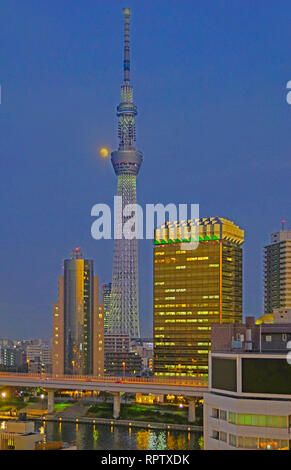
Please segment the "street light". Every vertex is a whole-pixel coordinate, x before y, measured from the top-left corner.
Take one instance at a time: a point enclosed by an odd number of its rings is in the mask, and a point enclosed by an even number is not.
[[[125,375],[125,366],[126,364],[123,360],[122,364],[123,370],[123,378]]]
[[[43,395],[45,394],[41,394],[40,397],[42,401],[42,408],[43,410],[44,401],[43,401],[45,396]]]
[[[6,397],[6,393],[4,392],[2,392],[1,395],[4,400]]]

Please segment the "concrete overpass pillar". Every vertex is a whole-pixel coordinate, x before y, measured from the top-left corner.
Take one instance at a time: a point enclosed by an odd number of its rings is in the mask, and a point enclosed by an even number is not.
[[[195,399],[188,399],[188,422],[190,423],[194,423],[196,420]]]
[[[48,392],[48,414],[50,414],[54,413],[54,395],[55,391],[51,389],[49,389]]]
[[[121,402],[120,392],[114,392],[113,395],[113,417],[114,419],[118,419],[120,415],[120,400]]]

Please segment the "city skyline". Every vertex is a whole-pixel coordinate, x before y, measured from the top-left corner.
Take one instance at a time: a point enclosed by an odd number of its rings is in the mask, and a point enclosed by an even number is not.
[[[15,0],[1,3],[0,98],[1,157],[0,162],[1,255],[0,276],[0,450],[88,450],[101,465],[194,464],[197,450],[291,450],[291,191],[290,129],[291,119],[290,24],[291,3],[286,0],[243,0],[236,2],[209,0],[190,2],[151,0],[143,2],[116,0],[62,0],[47,2]]]
[[[224,5],[219,12],[213,2],[213,13],[200,2],[191,10],[186,6],[176,11],[176,2],[168,2],[167,11],[159,1],[149,12],[129,1],[133,9],[135,45],[135,82],[138,102],[142,110],[139,144],[147,156],[147,168],[143,168],[144,189],[140,193],[140,202],[199,202],[201,216],[219,215],[233,220],[246,230],[244,278],[244,314],[262,315],[263,246],[268,242],[269,234],[279,230],[282,217],[290,227],[288,193],[290,167],[288,156],[291,112],[285,98],[288,76],[288,28],[283,12],[272,6],[263,9],[262,2],[252,7],[248,1],[245,8]],[[7,49],[1,52],[2,74],[2,103],[0,107],[1,126],[3,130],[2,216],[6,223],[3,227],[0,316],[2,323],[3,336],[40,336],[49,338],[51,329],[51,303],[54,299],[59,260],[68,254],[71,246],[82,246],[87,256],[93,259],[101,282],[111,282],[112,242],[96,242],[90,238],[90,208],[95,202],[112,201],[115,183],[109,163],[99,160],[96,149],[101,145],[116,146],[112,139],[112,111],[116,102],[120,77],[116,72],[119,56],[121,2],[116,2],[108,9],[104,3],[97,6],[87,0],[80,19],[76,2],[72,2],[70,23],[66,19],[64,2],[59,3],[60,25],[65,22],[64,32],[50,26],[49,18],[54,18],[53,8],[39,6],[28,36],[23,38],[32,4],[18,2],[19,10],[12,19],[15,35],[14,39],[8,26],[4,26],[3,34]],[[152,265],[149,261],[141,265],[141,319],[143,335],[151,334],[152,302]],[[152,243],[144,240],[141,244],[141,259],[151,259]],[[77,25],[77,39],[66,53],[67,42]],[[253,49],[252,40],[256,31],[259,20],[259,41]],[[4,18],[11,17],[10,6],[2,6]],[[163,29],[162,41],[156,44],[162,18]],[[16,47],[21,37],[24,43],[16,55]],[[232,50],[228,48],[227,37],[232,34]],[[216,29],[201,30],[215,21]],[[61,51],[53,61],[53,51],[59,46]],[[237,59],[234,52],[238,50],[244,51]],[[45,28],[47,36],[41,34],[40,26]],[[246,77],[247,66],[253,67]],[[183,101],[183,114],[178,108]],[[55,42],[51,40],[56,32]]]

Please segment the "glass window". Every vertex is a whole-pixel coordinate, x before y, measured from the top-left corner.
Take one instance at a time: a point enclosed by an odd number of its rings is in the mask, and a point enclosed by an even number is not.
[[[238,414],[236,418],[235,413],[229,413],[229,422],[234,423],[241,425],[253,426],[270,427],[283,428],[287,428],[287,424],[288,422],[287,417],[283,416],[265,415]]]
[[[212,415],[210,415],[214,418],[219,418],[219,410],[215,408],[212,408]]]
[[[268,439],[264,438],[259,438],[259,448],[265,450],[288,450],[289,448],[289,444],[287,440]]]
[[[229,434],[229,445],[236,447],[237,443],[237,439],[235,435]]]
[[[236,413],[230,412],[229,413],[229,422],[232,423],[236,424]]]
[[[220,435],[220,440],[224,442],[227,442],[227,433],[221,431],[219,437]]]
[[[255,437],[244,437],[244,448],[251,449],[256,449],[258,444],[258,439]]]
[[[226,422],[227,418],[227,411],[225,410],[220,410],[220,419],[225,420]]]
[[[266,424],[266,417],[263,415],[258,415],[258,426],[265,426]]]
[[[219,432],[217,430],[213,430],[212,437],[213,439],[217,439],[218,441],[219,437]]]
[[[238,447],[240,448],[253,449],[257,449],[258,447],[258,438],[254,437],[240,436],[239,435],[237,439],[238,441]]]

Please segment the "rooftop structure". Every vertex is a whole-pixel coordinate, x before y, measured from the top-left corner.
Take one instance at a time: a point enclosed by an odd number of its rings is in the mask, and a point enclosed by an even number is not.
[[[0,429],[0,450],[35,450],[37,444],[41,442],[44,436],[39,432],[35,432],[35,426],[33,421],[22,421],[10,420],[8,421],[2,421]]]
[[[279,313],[274,317],[280,319],[275,323],[265,323],[255,324],[255,317],[246,317],[245,324],[229,324],[215,325],[211,333],[211,353],[222,352],[233,352],[237,353],[246,352],[253,353],[262,352],[283,353],[287,353],[287,344],[291,337],[291,325],[290,318],[281,319]]]

